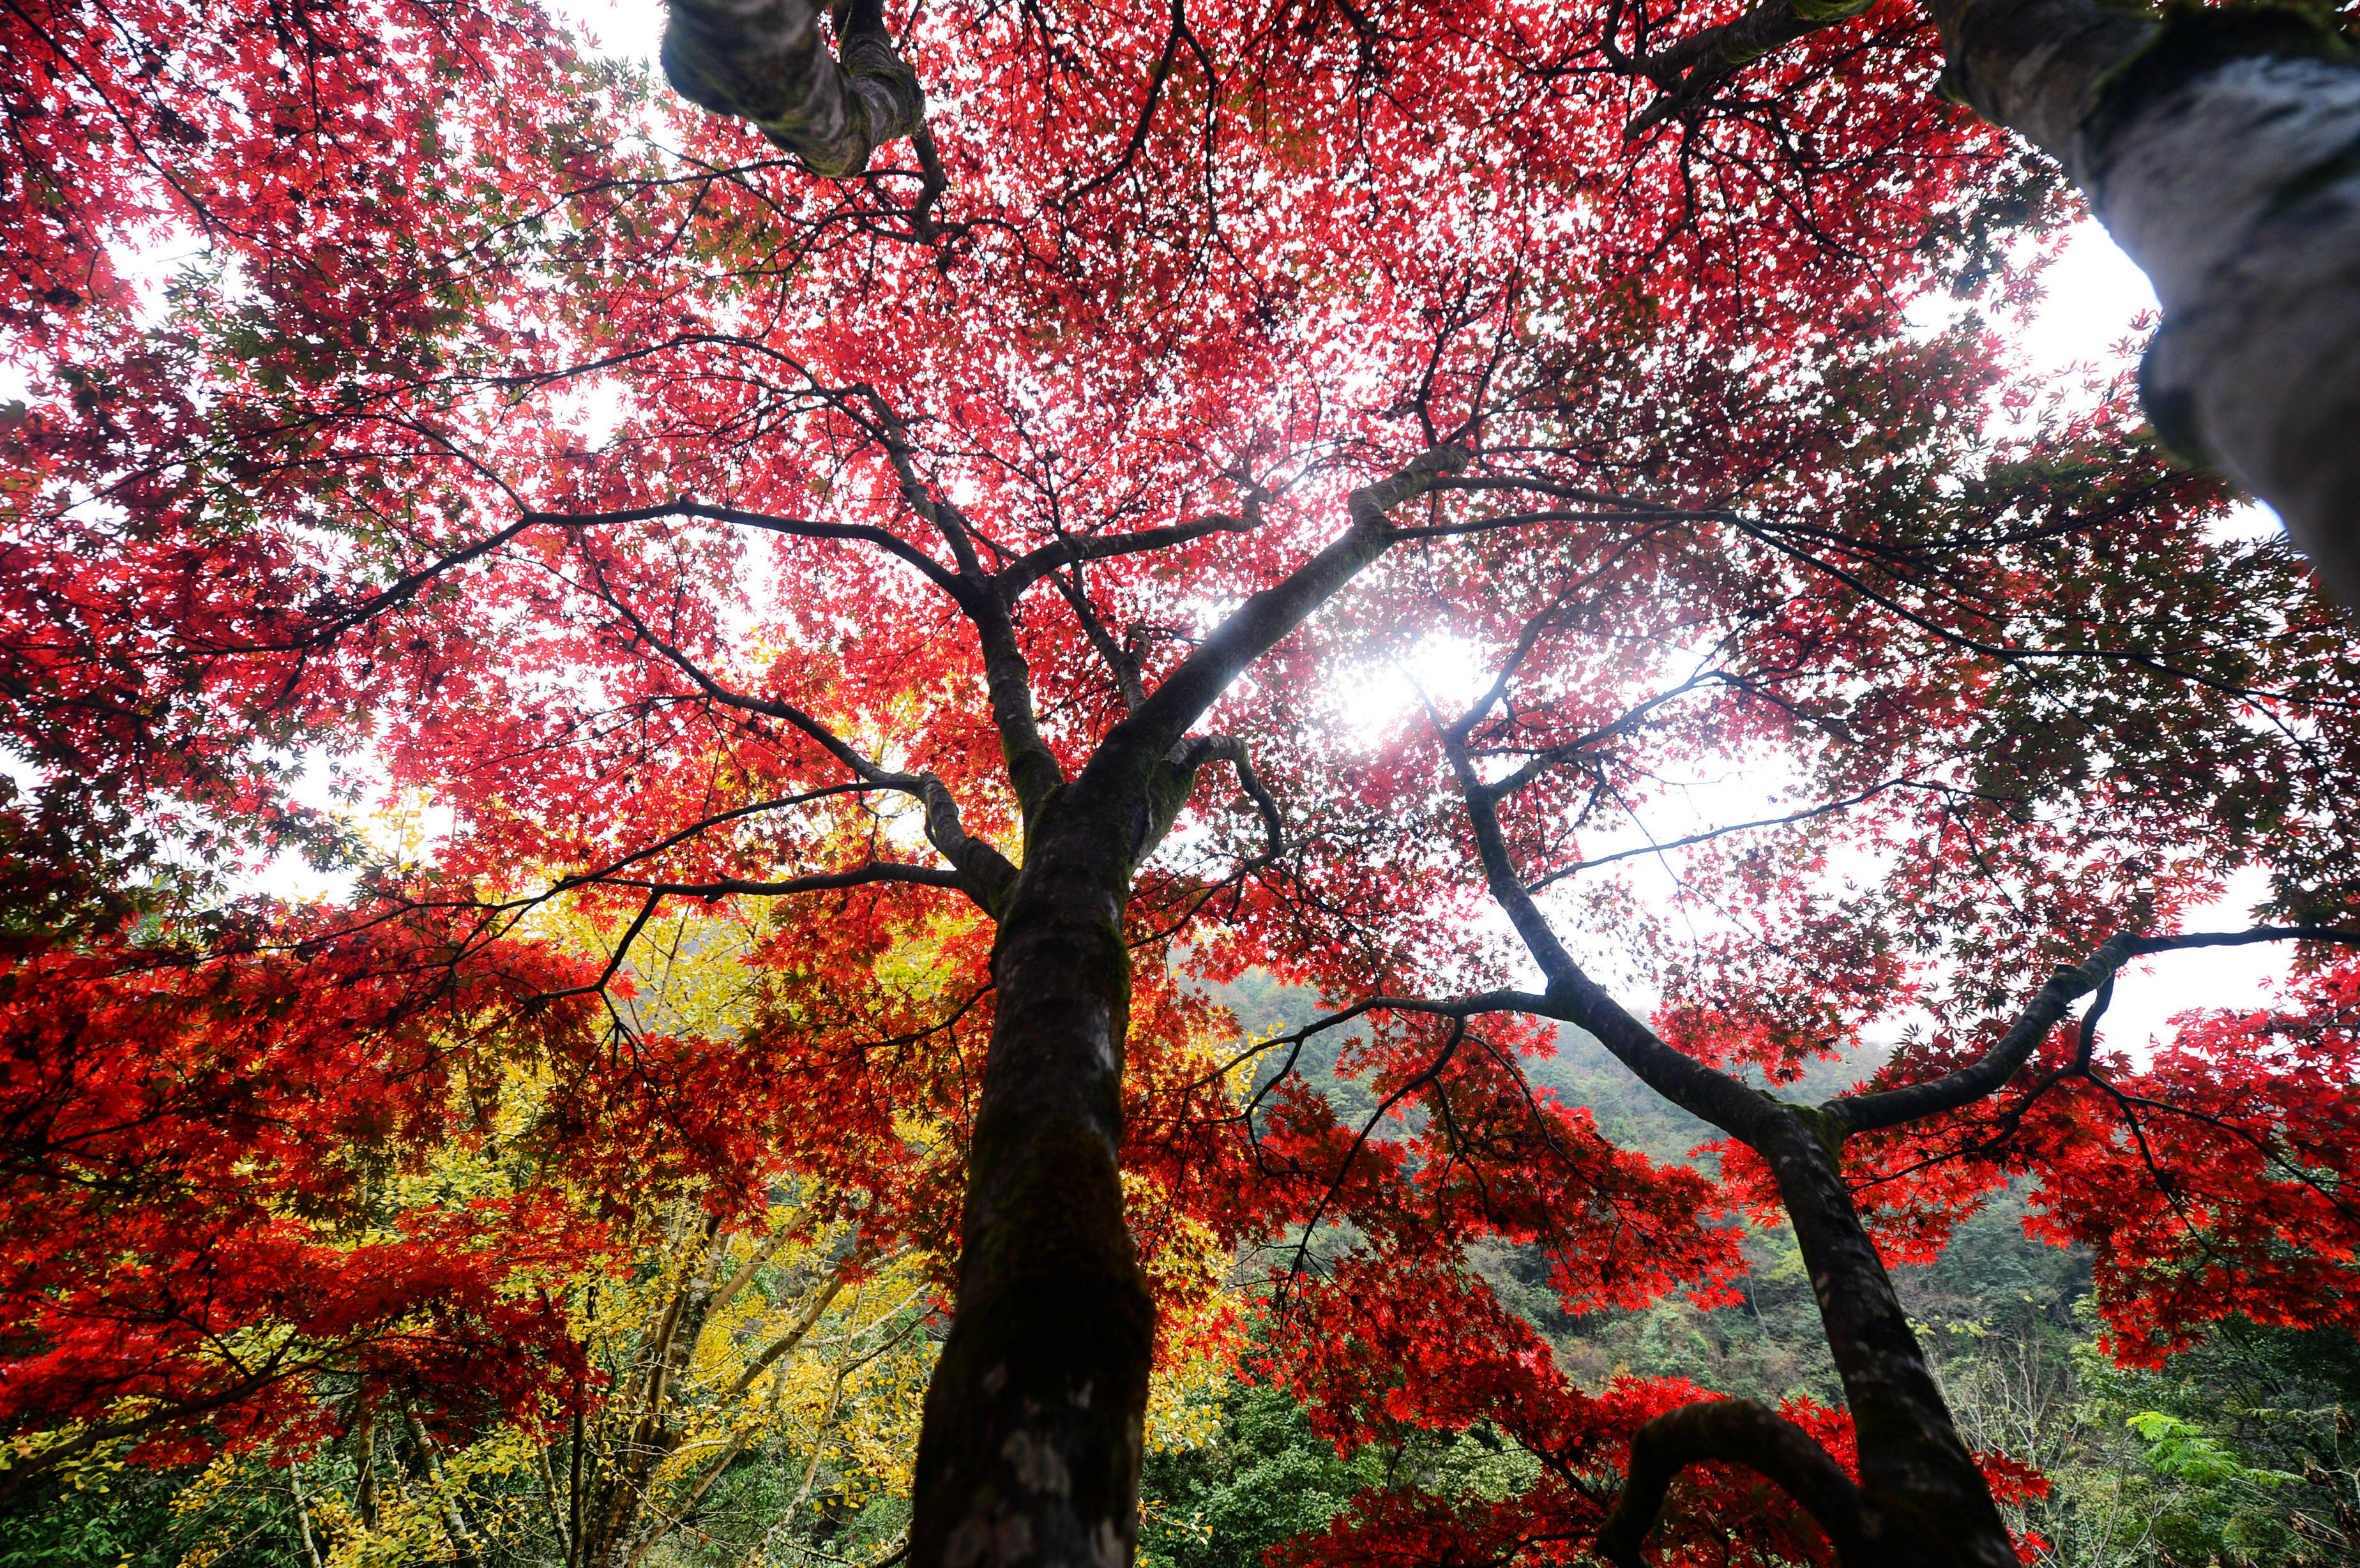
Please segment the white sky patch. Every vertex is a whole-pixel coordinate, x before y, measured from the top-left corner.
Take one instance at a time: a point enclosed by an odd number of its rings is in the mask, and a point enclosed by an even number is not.
[[[2200,1008],[2251,1009],[2268,1000],[2267,986],[2289,976],[2291,944],[2272,943],[2240,949],[2191,950],[2165,954],[2125,969],[2117,982],[2114,996],[2099,1027],[2103,1044],[2143,1059],[2152,1044],[2169,1036],[2169,1019],[2180,1012]],[[2246,868],[2232,877],[2223,898],[2206,910],[2191,913],[2186,929],[2202,931],[2237,931],[2254,924],[2247,910],[2267,894],[2267,877],[2259,868]]]
[[[365,835],[376,841],[385,835],[368,831],[370,815],[377,811],[388,788],[383,769],[372,757],[333,757],[314,748],[302,754],[302,772],[286,786],[285,794],[291,801],[362,824]],[[294,903],[348,903],[355,890],[356,876],[351,869],[319,870],[307,864],[298,852],[281,851],[231,882],[235,893],[265,895]],[[359,782],[361,799],[357,804],[348,796],[355,781]],[[438,831],[448,833],[447,811]]]
[[[1379,738],[1395,732],[1402,721],[1431,703],[1446,716],[1456,718],[1480,695],[1493,673],[1477,648],[1446,633],[1435,632],[1424,636],[1414,647],[1393,659],[1366,661],[1342,672],[1332,697],[1337,714],[1350,735],[1373,746]]]
[[[2094,221],[2085,219],[2075,226],[2063,251],[2044,275],[2046,294],[2017,341],[2032,368],[2056,372],[2077,366],[2103,367],[2112,365],[2114,348],[2131,334],[2134,318],[2159,307],[2147,279]]]
[[[657,0],[544,0],[544,7],[552,16],[583,31],[600,52],[609,57],[637,60],[653,60],[658,52],[667,19],[667,8]]]

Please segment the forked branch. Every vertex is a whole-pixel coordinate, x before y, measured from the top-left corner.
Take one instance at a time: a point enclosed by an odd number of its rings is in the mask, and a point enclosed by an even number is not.
[[[964,831],[955,797],[934,773],[910,774],[889,769],[860,753],[814,715],[783,701],[741,693],[725,685],[683,650],[657,634],[623,594],[612,588],[594,565],[593,576],[601,597],[622,616],[636,637],[680,670],[708,700],[726,707],[780,720],[810,738],[867,786],[909,794],[923,804],[927,839],[963,877],[960,887],[987,912],[995,914],[1016,870],[995,847]]]
[[[1192,785],[1196,773],[1208,763],[1225,760],[1235,769],[1242,789],[1253,801],[1263,822],[1267,846],[1263,855],[1255,858],[1254,866],[1270,864],[1285,853],[1284,821],[1276,801],[1256,774],[1243,740],[1230,735],[1190,737],[1175,749],[1171,761],[1173,776],[1173,813]],[[1169,828],[1169,817],[1158,824],[1156,838]]]

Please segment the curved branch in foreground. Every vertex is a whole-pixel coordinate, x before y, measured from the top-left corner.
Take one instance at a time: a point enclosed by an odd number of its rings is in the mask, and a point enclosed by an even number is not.
[[[814,173],[838,179],[861,173],[878,147],[917,132],[924,123],[925,102],[914,71],[895,51],[882,21],[880,0],[855,0],[840,14],[841,60],[830,54],[821,35],[818,10],[805,0],[673,0],[661,50],[661,65],[676,92],[710,111],[752,122],[771,142],[794,155]]]
[[[1633,1437],[1629,1475],[1622,1494],[1598,1536],[1597,1553],[1622,1568],[1647,1568],[1641,1548],[1660,1510],[1670,1484],[1682,1469],[1705,1461],[1741,1464],[1758,1472],[1788,1494],[1825,1531],[1847,1568],[1867,1564],[1881,1532],[1863,1490],[1806,1431],[1754,1400],[1728,1400],[1690,1404],[1647,1421]]]

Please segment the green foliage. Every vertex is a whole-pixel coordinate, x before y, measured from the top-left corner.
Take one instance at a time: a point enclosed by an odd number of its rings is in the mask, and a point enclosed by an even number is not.
[[[300,1564],[303,1559],[293,1503],[282,1472],[262,1471],[241,1485],[220,1486],[219,1476],[199,1469],[156,1472],[109,1458],[85,1465],[69,1475],[46,1478],[0,1516],[0,1568],[149,1568]]]
[[[2075,1441],[2047,1465],[2055,1489],[2047,1508],[2058,1526],[2084,1537],[2080,1556],[2059,1560],[2145,1568],[2217,1562],[2236,1568],[2345,1562],[2360,1550],[2360,1492],[2355,1492],[2351,1422],[2344,1411],[2355,1347],[2348,1334],[2262,1329],[2236,1322],[2210,1344],[2152,1372],[2114,1367],[2086,1339],[2067,1352],[2077,1392]]]
[[[1449,1434],[1406,1429],[1399,1443],[1371,1444],[1345,1459],[1315,1432],[1290,1395],[1273,1388],[1240,1385],[1221,1397],[1221,1422],[1211,1441],[1196,1449],[1150,1454],[1145,1465],[1140,1559],[1146,1568],[1261,1568],[1266,1550],[1296,1535],[1322,1531],[1354,1496],[1371,1488],[1412,1487],[1434,1495],[1496,1499],[1522,1491],[1538,1476],[1537,1462],[1482,1429]]]
[[[1222,1423],[1213,1441],[1197,1449],[1148,1454],[1142,1486],[1142,1560],[1159,1568],[1259,1568],[1264,1550],[1295,1534],[1320,1530],[1371,1478],[1359,1461],[1342,1461],[1331,1446],[1315,1434],[1292,1397],[1274,1389],[1240,1386],[1222,1399]]]

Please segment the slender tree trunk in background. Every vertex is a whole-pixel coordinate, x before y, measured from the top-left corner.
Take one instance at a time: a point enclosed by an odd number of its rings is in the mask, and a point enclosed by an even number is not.
[[[1988,1486],[1963,1441],[1841,1171],[1844,1136],[1869,1122],[1778,1101],[1732,1075],[1675,1051],[1601,988],[1570,956],[1518,874],[1497,815],[1501,790],[1481,781],[1467,743],[1480,709],[1444,736],[1491,894],[1549,982],[1529,1010],[1582,1027],[1650,1089],[1754,1150],[1770,1165],[1803,1257],[1856,1434],[1857,1484],[1806,1431],[1752,1400],[1715,1401],[1685,1407],[1650,1421],[1635,1435],[1625,1486],[1598,1538],[1598,1553],[1623,1568],[1646,1568],[1641,1547],[1678,1471],[1699,1462],[1742,1463],[1779,1485],[1828,1534],[1844,1568],[2014,1568],[2018,1559]],[[2044,1012],[2008,1037],[2036,1041],[2053,1018]],[[2060,1011],[2071,994],[2061,981],[2051,985]]]
[[[424,1477],[434,1493],[456,1563],[463,1568],[480,1568],[482,1555],[478,1539],[465,1518],[456,1492],[450,1486],[434,1444],[418,1415],[414,1403],[405,1398],[401,1406],[405,1424]]]
[[[375,1460],[374,1410],[366,1394],[355,1396],[361,1403],[355,1422],[352,1443],[355,1475],[355,1507],[363,1526],[372,1531],[377,1527],[378,1518]]]
[[[718,1220],[706,1216],[692,1231],[702,1247],[702,1256],[684,1274],[639,1345],[633,1381],[637,1389],[631,1407],[618,1410],[614,1463],[601,1470],[575,1554],[586,1568],[612,1568],[629,1560],[631,1544],[645,1524],[652,1477],[680,1441],[681,1429],[674,1418],[672,1388],[686,1373],[718,1294],[720,1270],[730,1243]]]
[[[300,1463],[290,1463],[288,1468],[290,1491],[295,1507],[300,1537],[309,1568],[324,1568],[312,1528],[311,1516],[300,1475]]]
[[[1806,1266],[1855,1431],[1863,1504],[1859,1546],[1844,1555],[1845,1568],[1922,1563],[1971,1568],[2016,1568],[2019,1559],[1984,1479],[1975,1465],[1841,1175],[1836,1153],[1820,1138],[1824,1119],[1801,1107],[1786,1107],[1757,1138],[1756,1149],[1771,1164]]]
[[[1952,61],[1945,82],[1983,117],[2016,130],[2064,164],[2116,243],[2148,274],[2166,315],[2142,371],[2142,395],[2159,433],[2181,455],[2214,467],[2272,506],[2330,587],[2360,607],[2360,62],[2339,35],[2288,8],[2176,9],[2159,20],[2085,0],[1928,0]]]

